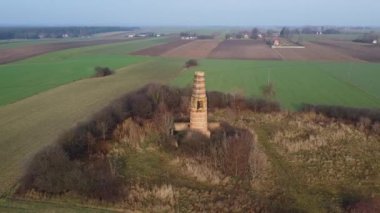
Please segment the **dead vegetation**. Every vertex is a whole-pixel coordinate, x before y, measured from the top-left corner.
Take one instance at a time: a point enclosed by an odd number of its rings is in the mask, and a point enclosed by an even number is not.
[[[367,201],[379,196],[380,190],[379,174],[380,162],[379,135],[375,132],[361,127],[360,123],[349,123],[312,112],[302,113],[283,113],[257,114],[243,113],[240,117],[252,119],[242,119],[238,116],[234,119],[238,126],[244,126],[248,128],[254,128],[258,132],[260,144],[265,147],[265,151],[271,162],[270,178],[262,184],[266,186],[265,192],[271,194],[273,203],[288,203],[287,206],[292,208],[292,211],[315,211],[340,212],[350,210],[354,206],[366,205]],[[229,122],[234,123],[231,119]]]

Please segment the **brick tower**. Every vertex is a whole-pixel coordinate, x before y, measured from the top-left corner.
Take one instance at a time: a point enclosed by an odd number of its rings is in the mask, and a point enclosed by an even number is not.
[[[205,82],[205,76],[204,72],[195,72],[194,79],[193,91],[191,99],[190,120],[190,130],[194,130],[206,135],[206,136],[210,136],[210,133],[208,129],[207,110],[207,100]]]

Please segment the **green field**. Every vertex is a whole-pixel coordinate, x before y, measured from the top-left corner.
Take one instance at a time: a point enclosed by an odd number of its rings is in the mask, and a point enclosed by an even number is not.
[[[173,81],[172,85],[183,86],[188,85],[192,83],[193,70],[201,70],[206,72],[207,89],[243,94],[243,95],[261,97],[261,86],[267,84],[268,80],[274,83],[277,94],[276,99],[280,101],[283,106],[289,109],[297,109],[304,103],[334,105],[340,105],[356,107],[369,107],[380,108],[380,64],[362,63],[344,63],[322,62],[295,62],[273,61],[206,60],[200,60],[200,66],[183,72]]]
[[[167,42],[166,38],[153,39],[129,41],[120,43],[71,49],[47,54],[18,62],[4,65],[0,65],[0,106],[5,105],[64,84],[81,79],[89,77],[93,75],[95,66],[107,66],[113,69],[117,69],[128,65],[144,61],[144,57],[130,56],[126,55],[132,51]]]

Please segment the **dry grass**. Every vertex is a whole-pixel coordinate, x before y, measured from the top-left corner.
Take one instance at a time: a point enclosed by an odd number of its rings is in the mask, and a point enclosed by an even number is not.
[[[259,186],[273,199],[273,206],[278,206],[277,210],[287,207],[293,211],[324,212],[339,212],[348,205],[353,205],[351,196],[360,201],[380,194],[380,150],[379,145],[380,139],[379,135],[364,129],[359,125],[350,125],[312,113],[289,113],[255,114],[247,112],[242,112],[230,118],[233,123],[249,128],[253,128],[258,132],[260,145],[263,145],[271,166],[268,180]]]

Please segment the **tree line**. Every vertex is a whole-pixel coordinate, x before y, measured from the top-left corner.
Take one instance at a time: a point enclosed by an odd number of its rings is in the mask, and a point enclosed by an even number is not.
[[[15,39],[30,39],[53,38],[77,37],[89,36],[98,33],[112,32],[119,31],[130,31],[135,30],[140,28],[137,27],[2,27],[0,30],[0,40]]]

